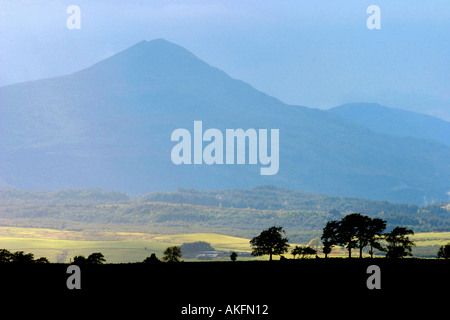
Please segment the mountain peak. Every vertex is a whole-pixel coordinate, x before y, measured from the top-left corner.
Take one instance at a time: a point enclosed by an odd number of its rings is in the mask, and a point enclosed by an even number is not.
[[[0,88],[1,113],[0,144],[0,183],[20,188],[51,189],[95,187],[120,190],[136,194],[158,190],[173,190],[179,188],[214,189],[247,188],[255,185],[268,184],[323,193],[387,200],[421,203],[424,199],[443,200],[448,197],[450,169],[448,163],[450,148],[440,143],[412,137],[410,132],[431,135],[426,130],[419,131],[421,123],[434,130],[438,128],[436,123],[402,121],[391,112],[367,123],[383,125],[389,134],[382,134],[360,125],[361,120],[352,122],[325,111],[287,105],[203,62],[186,49],[162,39],[142,41],[86,69],[74,74]],[[260,176],[259,166],[249,165],[175,165],[171,160],[171,151],[175,144],[171,137],[176,128],[185,128],[190,133],[195,120],[201,120],[204,126],[198,138],[211,127],[223,132],[228,129],[280,130],[279,152],[283,162],[276,176]],[[440,137],[448,136],[448,127],[443,127]],[[205,142],[202,147],[213,146]],[[405,128],[402,132],[392,129]]]
[[[172,73],[178,70],[183,71],[187,68],[193,68],[206,64],[189,51],[180,46],[161,38],[149,41],[144,40],[137,43],[128,48],[77,73],[78,74],[97,74],[107,80],[117,77],[139,77],[143,75]]]
[[[111,85],[120,90],[132,90],[136,93],[147,93],[154,90],[163,90],[168,87],[172,88],[172,95],[176,92],[180,94],[197,95],[211,104],[221,104],[226,102],[234,108],[253,100],[252,105],[257,105],[256,101],[264,100],[259,104],[268,105],[269,99],[271,105],[281,105],[280,101],[261,92],[241,81],[233,79],[224,72],[212,66],[201,60],[188,50],[164,39],[159,38],[151,41],[141,41],[126,49],[114,55],[72,75],[78,83],[88,84],[101,84],[106,88]]]
[[[148,41],[144,40],[139,43],[145,43],[151,45],[166,45],[179,46],[169,41],[164,39],[165,38],[158,38],[156,39],[150,40]]]
[[[166,50],[170,50],[174,52],[179,51],[177,52],[182,52],[191,54],[192,55],[189,51],[182,47],[176,44],[166,40],[162,38],[158,38],[153,40],[147,41],[148,40],[143,40],[120,52],[115,55],[117,55],[126,52],[136,51],[140,50],[143,51]]]

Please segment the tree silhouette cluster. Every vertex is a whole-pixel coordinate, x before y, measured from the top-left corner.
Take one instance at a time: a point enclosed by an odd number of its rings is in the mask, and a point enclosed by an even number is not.
[[[413,241],[409,239],[408,235],[413,235],[414,231],[401,227],[397,227],[388,233],[383,233],[386,228],[386,221],[379,218],[373,218],[358,213],[355,213],[344,216],[340,221],[334,220],[328,222],[323,230],[322,236],[323,250],[326,258],[331,251],[333,246],[343,246],[347,248],[351,258],[352,249],[359,248],[359,257],[362,258],[363,248],[369,246],[369,253],[373,258],[374,249],[385,252],[387,258],[400,258],[411,255],[411,248],[415,245]],[[384,248],[381,243],[383,239],[388,245]]]
[[[339,246],[348,248],[348,257],[351,259],[352,249],[359,249],[359,258],[363,258],[363,249],[369,246],[369,253],[373,259],[374,249],[387,253],[386,258],[400,258],[411,255],[412,247],[416,244],[407,236],[415,234],[412,230],[407,229],[403,227],[395,227],[391,232],[385,233],[386,225],[386,221],[379,218],[373,218],[357,213],[352,213],[344,217],[340,220],[333,220],[328,222],[324,228],[321,238],[323,246],[323,251],[326,259],[334,246]],[[285,232],[282,227],[273,226],[268,229],[263,231],[257,236],[250,240],[252,248],[252,255],[256,256],[269,255],[270,262],[273,255],[281,255],[287,252],[289,247],[288,239],[284,236]],[[297,256],[303,258],[317,254],[317,251],[311,247],[296,246],[291,250],[294,260]],[[446,248],[442,247],[438,256],[445,257],[450,253],[450,248]],[[382,245],[382,241],[386,243],[386,247]]]
[[[294,256],[294,260],[296,256],[298,256],[302,258],[302,259],[308,257],[306,256],[316,255],[318,251],[313,248],[308,246],[296,246],[291,250],[291,254]]]
[[[24,253],[24,251],[20,251],[12,252],[6,249],[0,249],[0,263],[15,263],[20,264],[41,263],[49,263],[49,260],[47,258],[43,257],[36,259],[34,259],[34,255],[31,253]]]
[[[445,245],[440,246],[437,256],[438,256],[438,258],[450,259],[450,243],[448,243]]]
[[[106,261],[103,254],[99,252],[97,252],[89,255],[87,258],[81,255],[75,256],[73,260],[73,264],[80,265],[97,265],[102,264]]]
[[[268,229],[263,231],[257,236],[250,240],[250,243],[252,247],[252,255],[256,256],[269,255],[269,260],[272,261],[273,255],[281,255],[288,252],[289,246],[288,242],[288,238],[284,237],[285,232],[282,227],[278,226],[273,226]],[[309,246],[304,247],[300,246],[296,246],[290,251],[294,257],[298,256],[302,258],[311,255],[316,255],[317,251]],[[233,260],[234,262],[233,257],[229,257]]]
[[[181,247],[179,246],[172,246],[167,248],[164,252],[164,255],[162,259],[163,262],[173,263],[174,262],[181,262],[182,252]],[[144,263],[158,263],[162,261],[157,258],[156,253],[152,253],[151,256],[146,258],[143,262]]]

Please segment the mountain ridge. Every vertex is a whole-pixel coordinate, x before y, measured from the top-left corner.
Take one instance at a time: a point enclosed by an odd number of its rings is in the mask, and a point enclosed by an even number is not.
[[[336,114],[346,119],[364,126],[376,132],[385,133],[392,135],[406,137],[413,137],[425,139],[432,139],[440,142],[450,147],[450,122],[429,115],[388,107],[375,103],[350,103],[328,109],[328,111]]]
[[[124,191],[135,195],[158,190],[175,190],[181,187],[190,187],[200,189],[245,188],[263,184],[270,184],[322,193],[415,203],[447,199],[446,193],[449,189],[450,171],[448,164],[450,148],[421,139],[398,137],[376,132],[331,112],[299,106],[288,105],[255,89],[245,82],[231,78],[226,73],[203,62],[187,50],[163,40],[141,42],[94,65],[69,75],[0,88],[0,114],[2,121],[0,130],[0,183],[25,189],[51,189],[97,187]],[[259,166],[249,165],[174,165],[169,158],[174,143],[170,141],[171,132],[178,128],[193,129],[194,120],[202,120],[205,128],[216,128],[222,131],[231,128],[280,129],[280,170],[276,176],[264,177],[259,175]]]

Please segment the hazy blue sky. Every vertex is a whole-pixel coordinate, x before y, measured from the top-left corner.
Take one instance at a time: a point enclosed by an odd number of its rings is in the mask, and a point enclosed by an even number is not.
[[[377,102],[388,106],[433,114],[450,121],[450,0],[419,1],[415,0],[340,0],[270,1],[266,0],[240,1],[124,1],[73,1],[0,1],[0,85],[66,74],[77,71],[128,47],[139,41],[163,38],[183,46],[205,61],[223,70],[233,77],[246,81],[255,87],[288,103],[321,108],[327,108],[350,102]],[[69,30],[66,26],[67,6],[77,4],[81,10],[81,30]],[[366,27],[367,7],[374,4],[381,8],[381,30],[370,30]]]

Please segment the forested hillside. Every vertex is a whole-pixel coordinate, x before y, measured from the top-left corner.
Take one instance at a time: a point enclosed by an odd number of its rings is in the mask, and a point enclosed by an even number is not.
[[[307,241],[318,236],[328,220],[340,219],[344,214],[357,212],[373,217],[379,217],[388,221],[388,229],[398,225],[410,228],[417,232],[450,231],[450,217],[448,203],[437,203],[422,207],[416,205],[395,203],[308,193],[269,186],[261,186],[250,189],[234,190],[201,191],[190,189],[181,189],[175,192],[157,192],[137,197],[131,197],[124,193],[92,189],[88,190],[65,190],[52,192],[0,189],[0,225],[8,226],[39,227],[73,230],[130,231],[161,233],[215,232],[238,236],[250,237],[263,228],[274,225],[281,225],[287,230],[292,241]]]
[[[382,211],[389,212],[399,212],[409,214],[415,214],[419,210],[420,206],[409,204],[398,204],[386,201],[375,201],[371,200],[347,197],[342,197],[299,191],[268,185],[254,187],[250,189],[241,189],[202,191],[191,189],[180,189],[175,192],[155,192],[134,198],[140,202],[154,202],[185,203],[210,206],[259,209],[264,210],[268,209],[277,210],[310,210],[327,211],[335,209],[345,212],[363,211],[367,214],[376,214]]]

